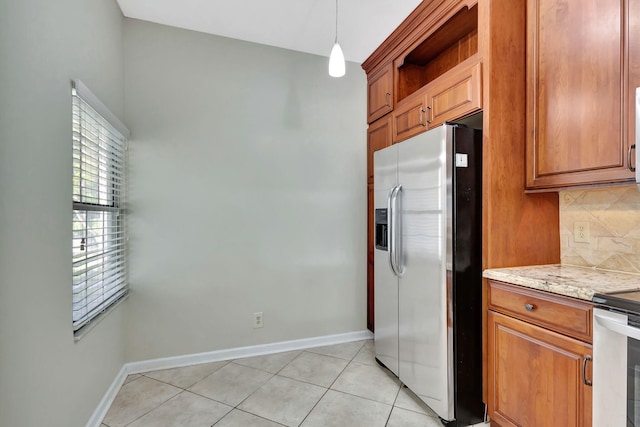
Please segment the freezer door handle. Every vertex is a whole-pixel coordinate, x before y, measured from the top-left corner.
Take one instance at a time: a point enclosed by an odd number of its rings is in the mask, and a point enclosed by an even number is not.
[[[389,220],[389,228],[391,231],[389,238],[389,248],[390,263],[392,270],[397,277],[401,277],[403,274],[403,270],[401,265],[402,257],[402,244],[401,240],[402,234],[401,216],[398,211],[401,210],[398,200],[398,196],[402,191],[402,186],[398,185],[391,191],[388,204]]]
[[[394,264],[393,249],[394,251],[394,231],[393,229],[394,225],[394,221],[393,210],[394,212],[393,200],[397,187],[393,187],[390,191],[388,197],[387,203],[388,223],[387,229],[388,257],[390,268],[397,277],[397,273]]]

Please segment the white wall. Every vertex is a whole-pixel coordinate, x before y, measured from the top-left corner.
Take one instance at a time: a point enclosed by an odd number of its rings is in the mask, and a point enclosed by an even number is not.
[[[357,64],[349,63],[344,79],[329,78],[326,58],[127,19],[125,23],[125,58],[126,118],[133,135],[130,148],[131,182],[130,249],[132,294],[127,312],[127,359],[131,361],[361,330],[366,329],[366,110],[366,76]],[[264,311],[265,328],[252,330],[252,312]]]
[[[119,307],[79,342],[74,342],[72,330],[71,265],[71,187],[72,164],[70,79],[81,78],[120,118],[124,116],[123,18],[115,0],[0,0],[0,426],[84,426],[124,362],[124,306]]]

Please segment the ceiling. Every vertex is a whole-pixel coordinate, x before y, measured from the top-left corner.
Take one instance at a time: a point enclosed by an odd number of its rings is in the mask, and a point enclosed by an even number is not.
[[[124,15],[128,17],[181,28],[324,56],[329,56],[335,37],[335,0],[121,0],[117,0]],[[347,61],[362,63],[410,13],[422,0],[338,0],[338,39]]]

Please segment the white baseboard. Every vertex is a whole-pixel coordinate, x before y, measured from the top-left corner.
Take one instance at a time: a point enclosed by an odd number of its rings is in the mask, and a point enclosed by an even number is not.
[[[126,363],[121,369],[103,397],[87,423],[85,427],[99,427],[117,395],[127,377]]]
[[[125,365],[128,374],[141,373],[163,369],[167,369],[211,362],[241,358],[309,348],[343,343],[374,338],[373,335],[369,330],[325,336],[243,347],[234,348],[194,354],[148,360],[144,361],[129,363]]]
[[[201,353],[154,359],[128,363],[124,365],[109,388],[85,427],[99,427],[108,410],[125,380],[127,375],[164,369],[168,369],[192,365],[275,353],[344,343],[374,338],[369,330],[360,331],[273,343],[227,349]]]

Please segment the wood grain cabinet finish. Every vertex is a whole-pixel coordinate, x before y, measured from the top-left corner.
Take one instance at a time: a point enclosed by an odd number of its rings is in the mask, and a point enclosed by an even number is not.
[[[428,117],[429,113],[426,102],[427,97],[425,94],[426,90],[423,89],[415,93],[398,104],[392,115],[393,123],[393,142],[399,142],[421,133],[428,129]]]
[[[428,119],[435,122],[460,118],[477,109],[482,109],[483,135],[483,268],[495,268],[519,265],[551,264],[560,262],[558,194],[554,193],[525,194],[525,119],[527,115],[525,61],[527,34],[527,1],[501,0],[427,0],[419,3],[416,8],[361,65],[370,80],[391,63],[393,78],[393,109],[381,117],[400,117],[399,109],[410,115],[391,124],[395,141],[411,136],[405,129],[427,130],[420,124],[420,106],[424,109],[436,98],[439,103]],[[461,67],[476,73],[464,85],[444,84],[431,91],[439,79],[446,81]],[[387,94],[381,89],[374,89],[379,95],[377,105],[382,105],[379,94]],[[465,112],[453,111],[461,103],[465,105]],[[628,43],[640,43],[640,37]],[[486,381],[483,392],[486,398]]]
[[[592,342],[592,304],[575,299],[504,283],[490,280],[488,284],[489,288],[488,299],[489,308],[537,325],[548,328],[580,340],[590,343]]]
[[[388,63],[380,69],[372,74],[368,79],[368,123],[371,123],[393,110],[393,63]]]
[[[490,293],[488,304],[487,327],[487,357],[488,413],[493,425],[505,427],[552,427],[556,426],[579,427],[591,427],[592,397],[592,345],[586,340],[591,341],[591,317],[585,317],[591,310],[590,304],[540,291],[525,289],[512,285],[489,281]],[[567,329],[570,334],[584,336],[577,340],[566,334]],[[527,308],[526,303],[533,307]],[[584,334],[584,329],[590,332]]]
[[[392,126],[391,115],[380,119],[370,125],[367,132],[367,166],[368,184],[373,184],[373,177],[374,173],[373,168],[373,154],[374,152],[389,146],[392,144]]]
[[[633,120],[634,115],[633,93],[639,82],[638,17],[640,10],[636,0],[595,0],[587,2],[551,0],[527,0],[527,117],[526,184],[528,189],[555,189],[572,186],[630,181],[635,176],[629,169],[628,153],[634,137]]]
[[[442,124],[446,121],[458,119],[481,109],[482,104],[481,89],[482,82],[481,75],[481,64],[477,59],[477,55],[462,63],[397,104],[396,108],[393,113],[393,142],[399,142]]]
[[[428,109],[430,106],[430,120],[429,127],[437,127],[445,122],[460,118],[481,109],[482,100],[481,93],[481,62],[471,63],[470,65],[466,63],[448,73],[440,79],[428,93],[427,103]]]

